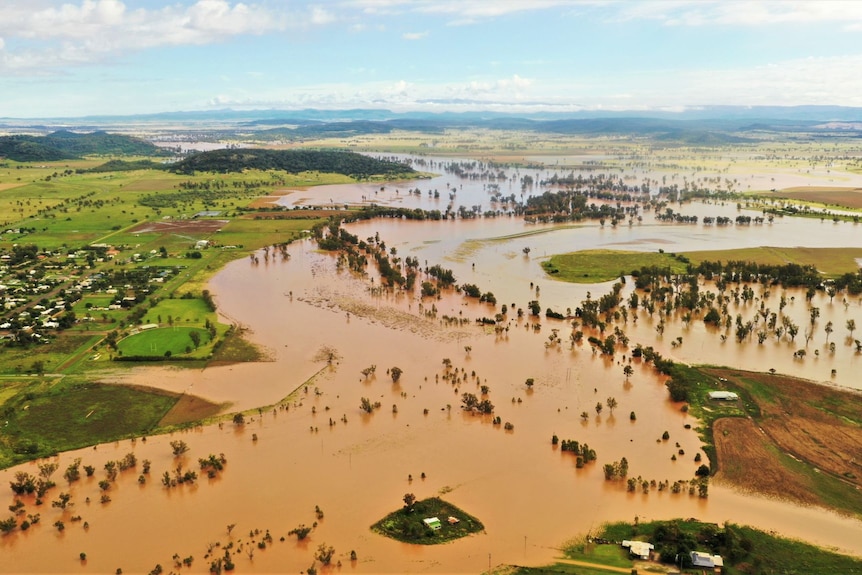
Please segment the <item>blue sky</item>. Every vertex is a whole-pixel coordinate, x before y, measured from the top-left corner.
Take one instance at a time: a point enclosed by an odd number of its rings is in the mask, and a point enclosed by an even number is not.
[[[220,109],[374,108],[433,111],[493,110],[519,112],[543,111],[676,109],[706,105],[862,105],[862,1],[773,2],[749,1],[463,0],[244,0],[0,0],[0,117],[35,118]]]

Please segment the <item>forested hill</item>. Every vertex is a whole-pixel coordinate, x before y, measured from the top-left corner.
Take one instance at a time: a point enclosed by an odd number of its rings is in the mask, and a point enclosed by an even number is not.
[[[273,169],[296,173],[307,171],[342,174],[358,178],[367,178],[373,176],[395,177],[416,174],[412,168],[402,163],[380,160],[352,152],[331,150],[313,150],[227,149],[206,152],[194,155],[169,167],[171,171],[188,174],[199,171],[220,173],[237,172],[247,169],[269,170]]]
[[[129,136],[104,132],[78,133],[63,130],[44,136],[17,135],[0,137],[0,156],[11,160],[24,162],[33,161],[52,161],[76,158],[89,155],[131,155],[154,156],[166,155],[166,152],[147,141]]]

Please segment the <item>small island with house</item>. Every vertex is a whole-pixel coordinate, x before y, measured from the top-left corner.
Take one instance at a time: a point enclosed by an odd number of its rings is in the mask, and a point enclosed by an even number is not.
[[[417,501],[411,492],[403,497],[404,504],[402,508],[391,513],[370,527],[372,531],[402,542],[427,545],[438,544],[458,539],[484,530],[484,526],[479,520],[453,505],[437,497]]]

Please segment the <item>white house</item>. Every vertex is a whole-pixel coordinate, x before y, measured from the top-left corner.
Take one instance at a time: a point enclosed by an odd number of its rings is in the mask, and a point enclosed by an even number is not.
[[[629,549],[630,555],[644,560],[648,560],[650,556],[650,552],[654,549],[654,545],[643,541],[634,541],[622,540],[621,546]]]
[[[714,400],[735,401],[739,399],[739,395],[734,392],[726,391],[712,391],[707,393],[710,399]]]
[[[427,518],[423,519],[423,523],[429,528],[433,530],[437,530],[441,529],[442,525],[441,521],[436,517]]]

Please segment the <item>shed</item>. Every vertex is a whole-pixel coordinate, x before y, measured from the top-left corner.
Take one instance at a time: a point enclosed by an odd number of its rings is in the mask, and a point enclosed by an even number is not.
[[[712,391],[707,393],[710,399],[715,400],[734,401],[739,399],[738,393],[727,391]]]
[[[710,568],[723,567],[723,558],[719,555],[712,555],[708,553],[693,551],[690,555],[692,566],[697,567]]]
[[[654,545],[643,541],[634,541],[622,540],[621,546],[629,549],[630,555],[646,560],[650,558],[650,552],[654,549]]]
[[[436,517],[427,518],[423,519],[423,523],[429,528],[433,530],[437,530],[441,529],[442,525],[440,520]]]

